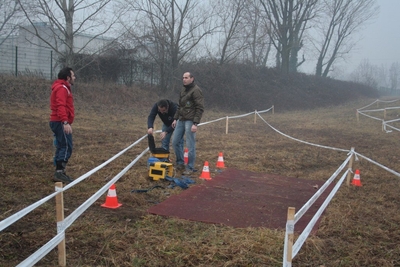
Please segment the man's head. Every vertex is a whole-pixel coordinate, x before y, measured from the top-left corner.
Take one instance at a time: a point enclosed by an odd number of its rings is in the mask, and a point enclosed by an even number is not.
[[[72,85],[73,85],[76,78],[74,72],[72,68],[68,67],[64,67],[63,70],[62,68],[58,74],[58,79],[66,80],[67,81]]]
[[[169,105],[168,106],[168,101],[166,99],[162,99],[157,102],[158,110],[159,112],[163,114],[168,113]]]
[[[183,75],[183,85],[185,86],[189,85],[194,82],[194,76],[189,72],[185,72]]]

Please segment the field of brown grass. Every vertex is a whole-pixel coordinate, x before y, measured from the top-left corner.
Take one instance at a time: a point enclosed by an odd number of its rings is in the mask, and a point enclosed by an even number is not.
[[[147,177],[147,156],[139,160],[116,184],[118,199],[122,206],[114,210],[102,208],[105,196],[96,201],[66,232],[67,266],[282,266],[284,232],[276,229],[252,228],[238,229],[224,226],[149,215],[145,211],[153,205],[181,192],[180,187],[159,189],[140,194],[132,194],[131,189],[146,189],[158,184],[166,188],[167,181],[152,181]],[[342,186],[324,214],[317,233],[309,237],[293,262],[293,266],[400,266],[400,250],[398,246],[400,217],[399,178],[366,160],[354,162],[354,167],[360,170],[363,187]],[[346,153],[300,143],[276,132],[258,118],[255,124],[253,116],[229,120],[229,133],[225,134],[225,120],[199,127],[196,165],[200,169],[204,161],[215,162],[219,152],[223,151],[225,166],[246,170],[314,180],[327,180],[347,157]],[[46,105],[2,101],[0,105],[0,182],[1,194],[0,221],[53,192],[52,137],[48,124],[49,111]],[[363,117],[357,122],[355,110],[373,101],[369,98],[343,105],[304,111],[266,113],[261,116],[275,128],[289,136],[315,144],[344,149],[354,147],[355,151],[396,171],[400,171],[399,132],[383,133],[379,121]],[[122,110],[79,107],[73,127],[75,149],[67,173],[76,178],[91,170],[134,142],[146,133],[147,110],[138,111],[134,106]],[[55,203],[51,200],[0,233],[0,266],[15,266],[56,235]],[[119,172],[147,147],[146,141],[140,144],[85,180],[64,193],[65,216],[69,214]],[[35,266],[57,266],[57,250],[53,250]],[[208,121],[227,116],[240,115],[206,110],[202,121]],[[386,119],[398,117],[394,109]],[[196,185],[204,182],[196,177]]]

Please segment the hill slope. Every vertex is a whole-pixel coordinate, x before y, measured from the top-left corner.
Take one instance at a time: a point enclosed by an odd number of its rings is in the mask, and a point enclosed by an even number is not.
[[[292,74],[288,76],[282,76],[273,69],[255,70],[250,71],[246,68],[238,68],[230,69],[213,67],[211,71],[196,69],[199,75],[196,81],[203,90],[206,109],[226,111],[246,111],[261,110],[274,105],[277,110],[282,111],[310,109],[340,104],[364,98],[378,98],[378,92],[368,87],[354,83],[321,78],[302,74]],[[169,98],[175,102],[178,97],[178,92],[170,91],[166,92],[159,89],[146,87],[141,88],[112,84],[93,83],[85,84],[77,80],[73,88],[77,108],[94,109],[100,111],[115,110],[134,112],[148,111],[154,102],[161,98]],[[40,107],[48,105],[51,81],[30,77],[0,76],[0,93],[3,101],[10,103],[24,103]]]

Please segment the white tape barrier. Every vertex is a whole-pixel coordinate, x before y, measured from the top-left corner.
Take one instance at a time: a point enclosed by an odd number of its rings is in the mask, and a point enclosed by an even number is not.
[[[371,106],[376,103],[380,101],[378,99],[373,102],[361,108],[357,109],[357,111],[360,110],[362,110],[366,108]]]
[[[294,220],[288,220],[286,226],[285,238],[284,243],[283,266],[286,267],[291,267],[291,261],[287,261],[287,256],[289,252],[288,247],[289,235],[294,233],[294,229],[295,225],[300,219],[308,210],[322,194],[326,189],[336,178],[339,174],[345,167],[354,153],[353,149],[347,158],[335,172],[331,176],[320,188],[294,216]],[[309,235],[315,224],[318,219],[321,215],[326,206],[330,202],[330,199],[317,217],[318,211],[314,216],[307,226],[303,231],[292,248],[290,255],[292,260],[294,258]],[[347,170],[344,175],[345,176],[350,170]],[[326,199],[324,203],[327,201]],[[295,253],[292,252],[295,251]]]
[[[387,100],[387,101],[376,99],[378,100],[376,100],[373,102],[361,108],[357,109],[357,111],[362,110],[366,108],[371,106],[376,103],[393,103],[399,101],[400,99],[391,100]]]
[[[374,117],[372,116],[364,113],[362,112],[357,112],[360,114],[365,116],[376,120],[382,121],[384,120],[376,117]]]
[[[62,225],[61,229],[64,230],[70,226],[84,211],[88,208],[99,198],[104,195],[105,191],[106,193],[110,187],[114,184],[133,166],[141,157],[145,155],[148,150],[148,148],[147,148],[119,173],[106,184],[99,190],[82,204],[64,220],[63,227]]]
[[[385,108],[381,108],[383,109],[379,109],[367,110],[362,110],[363,113],[368,112],[372,112],[385,111]],[[357,110],[360,112],[361,112],[361,110]]]
[[[33,254],[17,266],[31,266],[33,265],[59,244],[64,237],[65,230],[85,211],[99,198],[123,175],[150,149],[146,148],[142,153],[111,180],[82,204],[63,221],[57,223],[57,235]],[[0,231],[1,231],[28,214],[35,209],[48,201],[57,195],[60,191],[65,191],[75,185],[84,180],[120,156],[147,137],[147,135],[145,135],[135,142],[106,161],[90,171],[81,176],[63,188],[56,187],[55,192],[44,198],[34,203],[0,222]],[[233,118],[237,118],[256,113],[254,112],[242,115],[230,117]],[[216,120],[201,124],[205,124],[221,120],[226,118],[221,118]],[[273,108],[268,109],[260,112],[267,112]],[[159,129],[156,133],[161,131]]]
[[[1,231],[20,219],[35,209],[54,197],[59,193],[57,192],[55,192],[40,200],[21,210],[9,217],[5,219],[0,222],[0,231]]]
[[[35,209],[48,201],[54,197],[59,193],[56,192],[34,203],[20,211],[5,219],[0,222],[0,232],[6,228],[20,219]],[[74,185],[80,182],[99,170],[111,162],[144,139],[148,135],[146,135],[141,138],[108,160],[90,171],[83,175],[78,178],[71,183],[65,186],[61,191],[65,191]]]
[[[126,148],[118,153],[108,160],[85,174],[76,179],[72,182],[64,187],[63,190],[64,191],[65,191],[76,184],[82,181],[108,164],[117,158],[136,145],[140,143],[143,139],[147,138],[147,134],[146,134]]]
[[[335,179],[338,175],[346,166],[353,154],[354,153],[348,153],[350,154],[348,157],[341,165],[332,175],[308,201],[301,208],[295,215],[294,222],[297,223],[301,218],[315,202],[323,193],[326,189]]]
[[[245,114],[233,116],[228,116],[217,119],[210,121],[204,122],[197,125],[199,126],[204,125],[219,121],[221,120],[230,119],[240,118],[251,115],[256,113],[256,111]],[[270,108],[262,111],[257,111],[257,113],[264,113],[269,111],[272,110],[273,107]]]
[[[61,242],[65,235],[65,230],[89,207],[100,197],[124,174],[150,149],[146,148],[139,156],[128,165],[124,169],[92,196],[66,218],[63,222],[59,222],[57,226],[58,234],[51,240],[41,248],[17,266],[31,266],[41,259],[45,255]],[[144,139],[147,135],[144,136],[102,164],[76,179],[75,181],[62,188],[56,188],[56,192],[42,199],[22,210],[0,222],[0,231],[7,227],[47,201],[57,195],[60,191],[64,191],[85,179],[111,162]],[[241,118],[255,113],[271,128],[275,131],[291,139],[314,146],[345,152],[349,152],[349,150],[340,149],[331,147],[314,144],[297,139],[283,133],[273,127],[258,114],[267,112],[273,108],[262,111],[257,111],[237,116],[222,118],[212,121],[213,122],[229,118]],[[357,153],[356,155],[358,155],[378,165],[399,176],[399,174]],[[297,214],[295,221],[297,222],[306,211],[302,208]],[[325,190],[328,185],[325,182],[324,186],[315,194],[319,194]],[[314,197],[305,205],[312,205],[311,203],[315,202]],[[341,165],[339,169],[344,167],[347,163],[350,157]],[[210,122],[203,123],[203,125],[212,122]]]
[[[340,187],[346,177],[346,176],[349,171],[350,170],[346,170],[343,174],[342,176],[323,203],[313,217],[310,222],[296,241],[293,246],[293,252],[292,257],[294,258],[295,257],[309,235],[315,224],[334,196]]]
[[[371,159],[356,152],[355,151],[355,155],[365,159],[371,163],[372,163],[391,173],[398,177],[400,177],[400,173],[397,172],[375,161],[374,161]]]
[[[35,209],[54,197],[59,193],[56,192],[34,203],[20,211],[1,221],[0,222],[0,232],[6,228],[28,214]],[[81,176],[76,179],[71,183],[62,188],[62,191],[65,191],[84,180],[91,175],[101,169],[133,147],[142,141],[142,140],[148,136],[146,134],[126,148],[115,155],[108,160]],[[254,112],[242,115],[229,117],[226,118],[236,118],[250,115],[256,113]],[[204,125],[213,122],[221,120],[226,119],[225,117],[209,122],[202,123],[198,125]],[[263,113],[268,111],[272,109],[272,107],[266,110],[260,111],[257,113]],[[156,133],[161,131],[160,129]],[[148,148],[145,150],[148,151]]]
[[[389,124],[390,123],[400,121],[400,119],[397,119],[385,121],[386,120],[378,118],[367,114],[364,112],[370,112],[383,111],[387,110],[400,109],[400,107],[389,107],[382,109],[369,110],[365,110],[359,111],[362,109],[359,109],[357,110],[358,114],[364,115],[365,116],[382,122],[382,129],[387,133],[393,132],[391,131],[393,130],[397,130],[395,131],[400,131],[400,129]],[[388,130],[387,131],[387,127],[391,128],[392,130]],[[399,100],[394,100],[397,101]]]
[[[385,123],[384,121],[383,123],[383,127],[385,132],[388,133],[392,132],[392,130],[387,130],[386,127],[388,127],[394,130],[399,131],[400,131],[400,129]]]
[[[59,233],[54,237],[52,239],[33,254],[22,262],[17,265],[17,267],[23,267],[32,266],[36,263],[56,247],[65,237],[65,233],[64,231]]]
[[[99,190],[82,204],[63,221],[57,223],[57,230],[58,234],[51,240],[17,266],[32,266],[38,261],[46,255],[61,242],[64,237],[65,230],[85,211],[98,199],[102,196],[108,191],[110,187],[114,184],[149,150],[147,148],[119,173]],[[61,188],[56,188],[59,192]]]
[[[393,103],[399,101],[400,99],[388,100],[379,100],[378,98],[377,102],[388,103]]]
[[[313,146],[339,151],[345,152],[347,153],[351,151],[349,150],[337,148],[321,145],[316,144],[304,141],[290,136],[278,130],[271,125],[262,117],[258,114],[258,115],[261,119],[262,120],[272,129],[278,133],[290,139],[306,144]]]

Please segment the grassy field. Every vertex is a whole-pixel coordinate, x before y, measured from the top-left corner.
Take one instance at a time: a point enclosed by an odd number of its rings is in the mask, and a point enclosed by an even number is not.
[[[101,208],[105,195],[92,205],[66,232],[67,266],[282,266],[284,232],[276,229],[252,228],[238,229],[224,226],[149,215],[145,211],[153,205],[181,192],[180,187],[153,190],[142,194],[132,194],[130,190],[150,188],[155,185],[167,185],[166,181],[151,181],[148,176],[146,163],[149,155],[141,159],[116,184],[118,199],[123,205],[115,210]],[[398,246],[400,217],[399,177],[365,160],[354,162],[354,168],[360,170],[363,187],[342,186],[324,214],[317,233],[309,237],[293,262],[293,266],[400,266],[400,250]],[[219,152],[223,152],[225,165],[239,169],[316,180],[327,180],[346,158],[346,153],[302,143],[279,134],[258,118],[255,124],[253,116],[229,120],[229,133],[225,135],[225,120],[201,126],[197,135],[198,145],[196,166],[201,169],[205,160],[215,164]],[[53,152],[51,132],[48,125],[48,108],[27,104],[13,104],[0,102],[0,175],[1,195],[0,220],[4,219],[54,191],[52,157]],[[355,110],[373,101],[365,100],[343,105],[306,111],[265,113],[261,116],[276,129],[294,138],[320,145],[349,150],[354,147],[355,151],[396,171],[400,171],[399,132],[383,133],[379,121],[362,117],[357,122]],[[111,110],[99,111],[80,109],[73,125],[75,148],[67,173],[76,178],[91,170],[134,142],[146,133],[146,112]],[[51,200],[0,233],[0,266],[15,266],[56,235],[55,203]],[[69,214],[119,172],[147,147],[147,142],[141,142],[122,156],[74,187],[64,193],[65,214]],[[57,266],[57,249],[38,262],[37,266]],[[240,115],[205,111],[203,122],[227,116]],[[398,112],[392,109],[386,119],[397,118]],[[194,177],[197,185],[204,182]],[[383,113],[374,116],[383,117]]]

